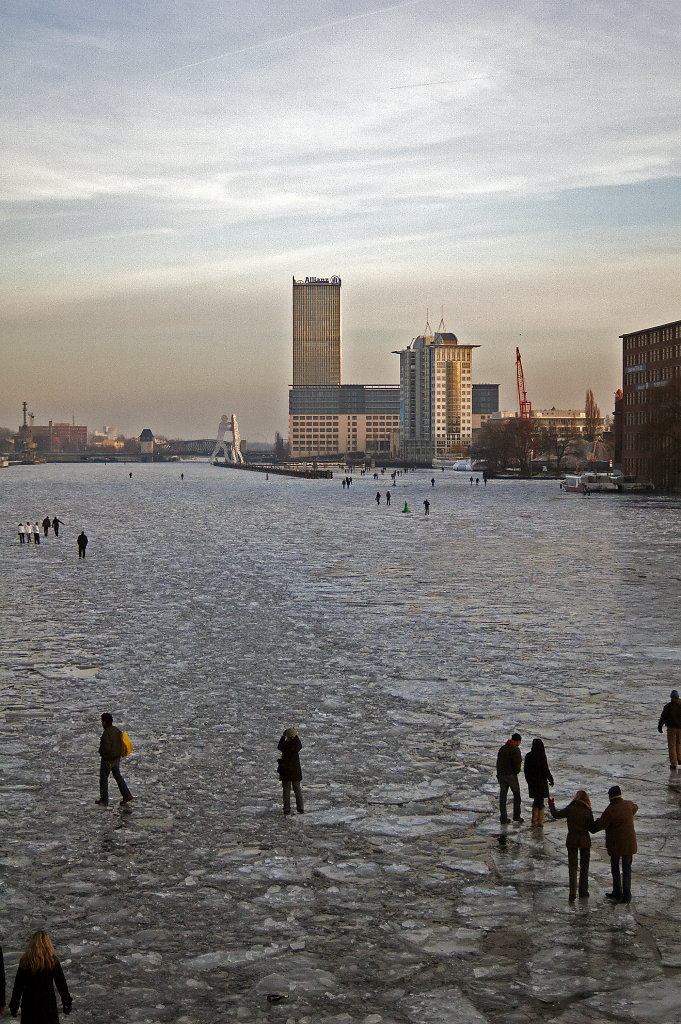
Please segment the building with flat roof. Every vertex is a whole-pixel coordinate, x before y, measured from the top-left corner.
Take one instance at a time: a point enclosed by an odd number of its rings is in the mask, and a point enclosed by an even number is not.
[[[295,388],[289,390],[289,445],[291,458],[351,457],[363,453],[369,457],[389,457],[394,446],[394,439],[400,423],[400,386],[341,385],[337,387]]]
[[[50,420],[47,425],[32,425],[32,431],[37,453],[76,453],[84,451],[87,447],[87,426],[70,423],[54,423]]]
[[[483,423],[492,418],[493,414],[499,411],[499,384],[473,383],[472,388],[472,427],[473,431],[479,430]]]
[[[306,277],[303,281],[293,278],[293,388],[337,386],[341,385],[341,279],[337,275],[329,278]]]
[[[400,358],[400,392],[401,408],[400,431],[400,455],[406,462],[429,462],[436,458],[459,458],[472,441],[472,351],[478,345],[460,345],[456,335],[446,331],[442,320],[438,331],[432,334],[427,323],[425,333],[414,339],[405,349],[396,352]]]
[[[677,486],[678,464],[665,455],[664,446],[678,447],[678,436],[675,442],[671,433],[666,429],[667,437],[655,436],[655,421],[660,419],[662,391],[666,386],[670,388],[681,376],[681,320],[621,335],[623,346],[623,372],[621,436],[622,440],[622,470],[625,476],[634,476],[644,481]]]

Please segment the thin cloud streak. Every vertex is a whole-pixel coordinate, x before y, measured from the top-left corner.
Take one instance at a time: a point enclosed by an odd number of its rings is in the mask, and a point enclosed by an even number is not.
[[[318,25],[312,26],[287,34],[244,47],[222,53],[218,55],[176,67],[162,73],[160,77],[165,77],[179,72],[247,53],[263,49],[270,46],[289,41],[327,29],[381,15],[412,6],[423,4],[427,0],[404,0],[404,2],[331,21]]]
[[[476,76],[467,78],[453,79],[425,82],[414,83],[396,86],[391,86],[391,91],[424,88],[443,85],[454,84],[460,84],[473,82],[486,81],[488,80],[487,76]]]

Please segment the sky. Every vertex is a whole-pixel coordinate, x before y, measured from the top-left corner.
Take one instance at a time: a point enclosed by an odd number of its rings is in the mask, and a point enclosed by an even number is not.
[[[236,413],[244,438],[262,442],[287,433],[287,391],[292,379],[291,277],[340,275],[343,283],[343,383],[392,384],[399,380],[398,350],[442,318],[461,343],[474,344],[473,381],[500,383],[502,408],[516,409],[515,348],[520,347],[532,407],[582,408],[587,387],[606,414],[621,383],[621,333],[680,319],[679,224],[681,217],[681,5],[675,0],[581,2],[408,0],[390,3],[353,0],[144,0],[5,0],[0,9],[4,110],[0,131],[0,426],[18,427],[24,399],[38,422],[74,420],[93,429],[109,424],[132,436],[146,427],[171,437],[212,437],[222,413]]]

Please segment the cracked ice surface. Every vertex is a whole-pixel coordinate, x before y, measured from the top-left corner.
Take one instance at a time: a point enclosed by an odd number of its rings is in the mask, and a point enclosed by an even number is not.
[[[665,1024],[679,1017],[681,778],[670,782],[656,718],[677,678],[681,641],[679,500],[579,498],[543,482],[495,482],[476,488],[454,473],[419,472],[398,478],[393,508],[375,508],[375,481],[358,478],[346,493],[337,481],[292,480],[184,464],[140,466],[105,465],[16,467],[2,472],[0,762],[4,826],[0,843],[0,932],[10,979],[31,931],[46,926],[55,940],[82,1024],[124,1020],[135,1024],[288,1021],[292,1024],[540,1024]],[[499,827],[494,764],[499,744],[514,730],[545,739],[559,806],[584,786],[600,812],[614,780],[640,805],[631,907],[605,905],[610,873],[601,835],[594,837],[589,900],[568,904],[564,824],[548,822],[542,833],[531,829],[524,782],[524,827]],[[136,799],[131,808],[96,809],[99,721],[103,709],[131,733],[136,749],[122,768]],[[281,816],[275,745],[283,728],[293,723],[301,731],[306,815]],[[63,532],[35,548],[18,547],[15,524],[49,513],[65,521]],[[74,538],[83,527],[90,538],[86,563],[78,563]],[[416,510],[427,495],[431,517],[401,515],[400,496]],[[271,991],[289,998],[270,1005]]]

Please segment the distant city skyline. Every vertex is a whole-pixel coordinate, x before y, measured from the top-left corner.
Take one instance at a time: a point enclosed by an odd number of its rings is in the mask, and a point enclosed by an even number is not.
[[[681,211],[680,78],[677,69],[681,12],[668,2],[550,5],[538,2],[411,0],[367,8],[360,0],[299,0],[266,9],[238,0],[174,6],[151,0],[141,8],[116,0],[102,8],[82,0],[57,8],[11,2],[0,9],[5,101],[0,158],[3,173],[0,290],[0,425],[17,428],[25,399],[39,422],[76,420],[94,430],[109,422],[131,437],[146,427],[166,436],[211,437],[222,414],[236,412],[244,438],[259,442],[287,432],[287,390],[292,381],[290,279],[337,274],[343,279],[343,382],[397,384],[400,363],[393,353],[441,318],[462,344],[476,345],[472,381],[500,383],[502,408],[515,408],[515,346],[520,346],[532,407],[582,407],[589,387],[605,415],[621,382],[621,335],[680,317],[678,246]]]

